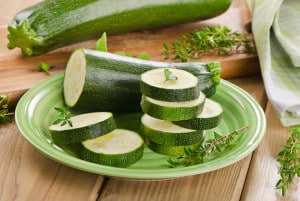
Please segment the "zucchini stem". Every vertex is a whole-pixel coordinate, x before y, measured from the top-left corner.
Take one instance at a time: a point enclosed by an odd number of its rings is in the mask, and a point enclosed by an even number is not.
[[[32,29],[28,20],[29,19],[25,19],[18,24],[16,23],[18,22],[14,21],[8,26],[9,35],[8,33],[7,37],[9,41],[7,45],[8,49],[13,49],[17,47],[21,48],[21,50],[24,56],[31,56],[34,54],[33,49],[33,47],[36,47],[41,45],[45,42],[44,41],[43,37],[39,36],[37,36],[36,32]]]

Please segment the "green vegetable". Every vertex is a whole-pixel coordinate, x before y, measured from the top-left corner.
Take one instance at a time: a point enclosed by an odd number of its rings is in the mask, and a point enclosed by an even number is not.
[[[207,130],[216,127],[220,122],[222,118],[223,109],[221,105],[217,102],[207,98],[205,101],[204,106],[202,111],[196,118],[187,120],[179,121],[175,121],[174,123],[180,126],[191,129],[202,130]]]
[[[155,118],[164,120],[173,121],[187,120],[188,119],[196,118],[198,114],[202,111],[206,97],[203,93],[200,93],[199,97],[196,99],[190,101],[176,102],[169,102],[153,99],[144,95],[142,95],[141,104],[142,111],[147,114]]]
[[[173,123],[172,122],[154,118],[146,114],[144,114],[141,119],[141,129],[143,133],[145,138],[152,142],[162,145],[171,146],[181,146],[194,144],[200,142],[198,141],[203,141],[205,135],[204,134],[203,130],[195,130],[184,128]]]
[[[279,172],[281,178],[277,181],[276,188],[281,190],[283,196],[285,195],[287,190],[292,183],[293,180],[295,176],[296,176],[300,177],[300,125],[297,125],[289,129],[289,131],[292,134],[284,145],[281,149],[277,156],[277,161],[280,163],[280,167]]]
[[[200,30],[196,30],[188,33],[188,34],[180,36],[177,41],[173,42],[169,45],[165,43],[163,44],[165,49],[162,53],[165,57],[165,59],[180,60],[178,61],[185,62],[191,59],[197,59],[201,58],[201,55],[210,54],[224,54],[243,53],[247,53],[251,54],[255,53],[255,46],[253,40],[246,34],[241,34],[237,32],[232,32],[228,27],[224,26],[217,26],[213,27],[206,27]]]
[[[180,156],[185,154],[185,150],[190,149],[197,149],[203,142],[203,140],[201,140],[198,142],[194,144],[188,145],[179,145],[177,146],[163,145],[153,142],[149,140],[146,140],[146,143],[149,148],[153,151],[160,154],[164,155],[173,156]]]
[[[11,112],[9,112],[9,95],[0,95],[0,123],[8,123],[12,121],[11,117],[15,114]]]
[[[121,0],[55,0],[47,1],[46,0],[25,9],[16,14],[13,20],[8,27],[9,34],[8,35],[9,42],[7,46],[10,50],[16,47],[20,47],[24,56],[38,55],[57,48],[85,40],[96,38],[104,32],[108,34],[114,34],[161,27],[177,24],[198,21],[214,17],[221,14],[227,10],[231,4],[231,0],[188,0],[184,1],[178,0],[167,0],[163,1],[159,0],[143,1]]]
[[[72,54],[67,64],[65,74],[63,87],[64,99],[67,106],[86,110],[97,111],[109,111],[113,112],[132,111],[140,111],[140,101],[141,97],[140,86],[140,78],[141,74],[149,70],[157,68],[174,68],[183,69],[193,74],[198,78],[200,86],[200,90],[204,92],[208,98],[213,95],[220,80],[220,64],[215,62],[206,64],[198,62],[184,63],[175,63],[159,62],[144,60],[122,56],[106,52],[84,49],[77,49]]]
[[[156,69],[150,70],[142,74],[141,77],[140,88],[141,86],[141,93],[146,96],[159,100],[175,102],[192,100],[198,98],[200,92],[199,87],[199,81],[196,76],[191,73],[184,70],[178,69],[170,69]]]
[[[121,129],[115,129],[115,130],[107,134],[97,138],[84,141],[82,144],[83,145],[81,150],[80,157],[85,160],[104,165],[118,167],[126,167],[131,165],[135,163],[141,159],[143,155],[144,149],[144,140],[140,137],[138,133],[129,130]]]
[[[107,47],[107,36],[105,31],[97,41],[95,47],[96,50],[107,52],[108,48]]]
[[[81,142],[85,140],[95,138],[106,134],[112,131],[116,128],[116,124],[112,113],[108,112],[94,112],[90,113],[86,113],[73,116],[68,120],[72,122],[72,124],[64,123],[60,125],[56,124],[52,124],[48,128],[52,136],[54,142],[58,144],[68,144]]]

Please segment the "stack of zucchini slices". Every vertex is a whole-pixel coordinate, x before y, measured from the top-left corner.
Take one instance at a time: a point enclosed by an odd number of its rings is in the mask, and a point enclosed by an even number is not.
[[[93,113],[88,113],[76,115],[70,118],[72,125],[68,124],[61,125],[57,124],[53,124],[49,126],[49,130],[55,143],[60,144],[68,144],[81,143],[80,153],[80,157],[85,160],[104,165],[118,167],[127,167],[137,162],[142,158],[144,150],[144,142],[141,136],[134,131],[117,128],[112,112],[91,112]]]
[[[141,107],[144,114],[141,119],[141,127],[146,143],[151,150],[160,154],[175,156],[183,155],[186,148],[196,148],[202,144],[205,138],[205,131],[215,127],[220,123],[223,110],[220,104],[206,97],[204,93],[200,91],[199,81],[197,77],[187,71],[173,68],[162,68],[147,71],[141,75],[141,83],[140,85],[142,94],[141,103]]]

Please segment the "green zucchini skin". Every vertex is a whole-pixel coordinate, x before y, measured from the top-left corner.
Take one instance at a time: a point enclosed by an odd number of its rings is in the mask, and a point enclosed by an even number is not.
[[[140,59],[123,56],[111,53],[87,49],[78,49],[74,51],[80,51],[85,59],[86,74],[84,86],[80,96],[73,109],[83,109],[87,111],[103,111],[120,112],[141,111],[140,102],[142,95],[140,91],[140,78],[142,73],[155,68],[177,68],[186,70],[198,77],[200,89],[208,97],[212,96],[216,91],[216,88],[219,83],[220,77],[220,63],[214,63],[205,64],[200,62],[178,63],[174,63],[160,62]]]
[[[7,37],[9,38],[8,48],[12,49],[16,47],[20,47],[24,56],[29,56],[38,55],[55,49],[64,46],[74,43],[99,37],[104,31],[108,34],[114,34],[135,31],[157,28],[178,24],[197,21],[212,18],[225,12],[231,6],[231,0],[153,0],[149,1],[125,0],[46,0],[25,9],[16,14],[8,29],[9,33]]]

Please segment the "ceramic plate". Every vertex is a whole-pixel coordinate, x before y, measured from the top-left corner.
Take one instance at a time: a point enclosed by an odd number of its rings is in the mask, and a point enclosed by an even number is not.
[[[127,168],[120,168],[105,166],[85,161],[78,157],[75,147],[59,146],[53,143],[51,137],[48,133],[46,128],[52,123],[58,114],[53,107],[58,107],[63,105],[62,89],[63,74],[59,74],[48,79],[40,83],[24,94],[18,103],[15,114],[17,125],[22,135],[35,147],[50,158],[58,162],[77,169],[107,176],[131,179],[159,179],[174,178],[204,173],[216,170],[232,164],[240,160],[252,152],[260,143],[264,135],[266,127],[266,122],[263,110],[255,100],[245,91],[227,81],[222,79],[216,94],[211,98],[221,103],[224,109],[223,119],[218,127],[207,131],[207,137],[211,136],[214,131],[223,134],[228,134],[232,131],[245,126],[249,126],[248,130],[238,137],[236,146],[226,150],[212,157],[204,163],[187,167],[169,168],[167,161],[170,157],[158,154],[153,152],[145,146],[145,152],[143,158],[135,164]],[[115,114],[119,127],[130,128],[134,129],[139,127],[139,118],[142,114],[136,113],[120,115]]]

